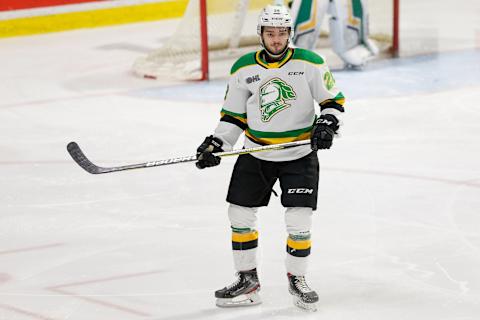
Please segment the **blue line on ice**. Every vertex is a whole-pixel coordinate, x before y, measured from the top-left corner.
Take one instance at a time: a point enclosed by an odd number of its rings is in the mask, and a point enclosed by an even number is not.
[[[469,86],[480,85],[480,50],[472,50],[452,52],[373,62],[362,71],[338,71],[334,72],[337,83],[348,99],[357,99],[408,95],[433,92]],[[223,79],[203,83],[199,82],[165,87],[160,87],[137,90],[129,94],[133,96],[153,99],[215,103],[221,103],[223,98],[227,80]]]

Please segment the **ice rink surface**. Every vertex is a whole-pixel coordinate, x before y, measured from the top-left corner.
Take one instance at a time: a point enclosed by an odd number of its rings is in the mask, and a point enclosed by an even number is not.
[[[233,281],[229,222],[226,213],[225,193],[235,159],[225,159],[218,168],[201,171],[188,164],[96,176],[87,174],[70,159],[65,149],[68,141],[77,141],[92,160],[101,165],[119,165],[193,154],[218,121],[226,80],[222,78],[205,83],[179,83],[166,78],[158,82],[136,78],[129,72],[133,59],[157,46],[162,39],[151,31],[170,23],[162,22],[0,40],[0,320],[135,320],[257,319],[400,320],[469,320],[480,319],[480,53],[479,48],[371,63],[363,72],[340,71],[334,74],[347,99],[342,138],[335,141],[333,149],[319,152],[321,171],[319,210],[315,213],[310,271],[307,280],[320,296],[319,312],[310,314],[294,308],[289,297],[284,266],[286,233],[279,199],[273,197],[270,206],[260,211],[260,272],[263,304],[252,308],[224,309],[215,308],[213,292]]]

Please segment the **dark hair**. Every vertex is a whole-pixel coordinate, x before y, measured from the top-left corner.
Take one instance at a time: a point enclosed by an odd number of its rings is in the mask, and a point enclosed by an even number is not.
[[[261,34],[263,34],[264,30],[265,27],[270,27],[272,26],[261,26]],[[282,27],[288,29],[288,32],[291,33],[291,29],[293,28],[290,27]],[[272,27],[274,28],[283,28],[281,27]]]

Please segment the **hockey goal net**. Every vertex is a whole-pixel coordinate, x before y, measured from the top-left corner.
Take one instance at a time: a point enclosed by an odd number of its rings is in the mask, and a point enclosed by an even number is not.
[[[133,67],[134,72],[139,76],[153,79],[168,76],[183,79],[208,79],[214,61],[227,60],[233,60],[245,53],[258,48],[259,43],[256,31],[257,21],[260,10],[265,6],[274,2],[273,0],[190,0],[183,16],[180,20],[176,29],[163,46],[147,55],[136,60]],[[382,47],[395,48],[394,21],[394,5],[400,0],[368,0],[370,34],[373,39],[383,43]],[[328,36],[327,17],[323,21],[322,37]]]

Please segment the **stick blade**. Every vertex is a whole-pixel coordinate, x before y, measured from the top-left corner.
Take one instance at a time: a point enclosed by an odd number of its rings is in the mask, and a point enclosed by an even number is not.
[[[85,155],[82,151],[79,146],[76,142],[70,142],[67,146],[67,150],[70,155],[75,162],[82,168],[86,171],[91,174],[98,174],[105,173],[103,169],[103,168],[97,166],[90,161]]]

